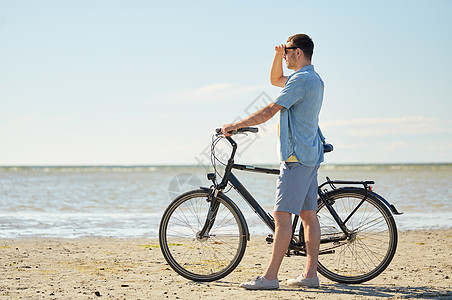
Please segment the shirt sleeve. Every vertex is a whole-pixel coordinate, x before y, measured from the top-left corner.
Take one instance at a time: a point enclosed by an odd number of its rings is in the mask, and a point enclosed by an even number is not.
[[[303,79],[299,76],[291,76],[286,82],[284,87],[281,91],[277,97],[274,102],[282,106],[287,109],[288,109],[293,105],[299,101],[302,100],[305,93],[305,87],[304,89]]]

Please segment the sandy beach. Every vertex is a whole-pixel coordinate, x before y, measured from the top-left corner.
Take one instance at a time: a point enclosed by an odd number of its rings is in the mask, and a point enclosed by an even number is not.
[[[262,273],[266,266],[271,253],[271,245],[266,245],[264,237],[253,237],[249,243],[244,258],[236,270],[222,280],[209,283],[200,283],[187,280],[175,273],[166,263],[158,247],[158,239],[126,239],[104,238],[58,239],[32,238],[9,240],[0,240],[0,275],[0,299],[7,299],[192,299],[229,299],[233,298],[262,299],[402,299],[406,298],[425,299],[452,299],[452,229],[440,230],[408,231],[400,232],[398,249],[395,258],[386,271],[375,279],[359,285],[338,284],[320,276],[321,284],[320,289],[303,289],[284,286],[286,280],[296,276],[304,266],[304,257],[285,258],[280,273],[281,286],[279,290],[269,291],[247,291],[239,288],[238,284]]]

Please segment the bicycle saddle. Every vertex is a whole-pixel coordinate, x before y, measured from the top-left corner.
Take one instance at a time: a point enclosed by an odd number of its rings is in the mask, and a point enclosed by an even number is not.
[[[324,153],[332,152],[334,148],[332,144],[328,144],[324,143],[323,145],[324,149]]]

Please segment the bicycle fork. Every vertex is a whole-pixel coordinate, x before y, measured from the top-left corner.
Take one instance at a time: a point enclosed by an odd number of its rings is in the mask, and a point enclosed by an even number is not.
[[[205,223],[203,227],[196,235],[197,240],[202,241],[204,241],[210,238],[210,231],[212,228],[219,208],[220,204],[217,197],[219,190],[215,187],[211,187],[209,195],[207,201],[211,203],[210,204],[208,212]]]

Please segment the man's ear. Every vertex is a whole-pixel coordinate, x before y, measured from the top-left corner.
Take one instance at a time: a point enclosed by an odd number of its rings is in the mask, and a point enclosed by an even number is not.
[[[296,53],[298,54],[300,58],[304,57],[304,51],[303,53],[302,49],[298,48],[295,50],[300,51]]]

